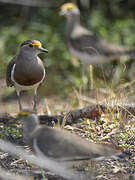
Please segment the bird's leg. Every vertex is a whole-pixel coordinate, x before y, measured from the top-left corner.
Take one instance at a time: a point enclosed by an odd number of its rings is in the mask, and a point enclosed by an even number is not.
[[[93,79],[93,66],[90,64],[91,65],[87,64],[83,64],[83,68],[82,77],[84,89],[91,90],[92,90],[94,86]]]
[[[88,82],[87,69],[87,65],[86,67],[84,63],[83,65],[82,72],[82,77],[83,85],[83,89],[87,89],[85,88],[88,87]]]
[[[37,103],[37,88],[35,88],[34,91],[34,100],[33,111],[36,112],[37,112],[37,107],[36,109]]]
[[[93,67],[90,63],[89,67],[90,79],[90,89],[93,89],[94,85],[93,80]]]
[[[19,110],[22,111],[22,108],[20,96],[20,90],[16,90],[17,95],[18,99],[19,106]]]

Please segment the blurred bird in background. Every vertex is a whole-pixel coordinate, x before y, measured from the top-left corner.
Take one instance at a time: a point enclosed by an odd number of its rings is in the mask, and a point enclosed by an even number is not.
[[[88,65],[90,65],[90,85],[92,89],[93,87],[93,78],[92,65],[96,64],[100,64],[110,62],[111,60],[120,59],[121,56],[133,58],[135,57],[135,51],[133,50],[129,50],[129,49],[122,46],[110,43],[103,39],[92,33],[80,24],[80,12],[77,6],[73,3],[66,3],[61,6],[60,15],[66,17],[66,34],[65,32],[66,38],[66,42],[69,49],[71,53],[75,56],[80,59],[80,60],[83,65],[83,80],[84,84],[88,84],[88,79],[86,75],[85,74],[86,69],[88,69]]]
[[[125,157],[126,153],[127,152],[124,152],[120,149],[114,148],[110,146],[103,144],[99,144],[91,143],[79,137],[64,130],[57,128],[52,128],[45,125],[44,126],[39,124],[39,120],[36,114],[27,110],[24,110],[18,114],[18,119],[22,122],[23,126],[23,137],[26,144],[30,146],[33,151],[39,156],[47,156],[47,157],[55,160],[62,163],[66,163],[73,162],[88,160],[102,160],[106,158],[120,158]]]

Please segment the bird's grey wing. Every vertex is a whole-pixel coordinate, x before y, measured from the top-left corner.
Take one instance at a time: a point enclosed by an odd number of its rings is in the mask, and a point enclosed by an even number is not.
[[[6,74],[6,82],[7,86],[13,87],[12,86],[14,85],[12,80],[11,79],[11,74],[12,68],[16,62],[16,57],[14,57],[9,63],[7,67]]]
[[[126,50],[121,46],[115,45],[111,43],[110,43],[105,40],[101,38],[100,38],[94,34],[83,34],[81,35],[76,37],[72,36],[70,38],[69,42],[69,46],[73,47],[74,49],[78,50],[82,53],[84,53],[84,52],[92,56],[93,55],[99,55],[110,56],[116,53],[116,52]]]
[[[95,51],[99,51],[98,44],[100,42],[99,38],[95,35],[87,34],[82,34],[82,35],[75,37],[77,36],[73,37],[75,36],[71,36],[69,42],[69,46],[70,46],[74,49],[83,53],[84,52],[91,54],[96,54],[97,52]]]
[[[68,132],[61,130],[60,130],[49,128],[43,129],[45,128],[42,128],[37,131],[36,139],[37,145],[41,152],[47,156],[53,158],[61,160],[70,160],[79,160],[94,159],[99,158],[99,159],[103,157],[108,157],[112,155],[116,155],[121,153],[121,152],[111,147],[110,147],[103,145],[91,143],[80,138]]]
[[[68,156],[72,156],[74,154],[75,157],[75,154],[73,146],[74,143],[70,142],[70,140],[62,133],[61,135],[61,131],[58,131],[54,129],[48,128],[44,129],[42,128],[37,131],[35,135],[37,146],[43,154],[51,158],[57,159],[61,159],[66,157]]]

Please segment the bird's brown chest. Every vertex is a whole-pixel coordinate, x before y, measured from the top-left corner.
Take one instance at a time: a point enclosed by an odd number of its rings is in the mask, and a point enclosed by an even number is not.
[[[27,59],[24,61],[20,61],[16,62],[16,65],[14,71],[14,79],[17,83],[21,85],[28,86],[33,85],[39,82],[43,79],[44,75],[44,67],[42,62],[40,59],[32,60],[34,61],[30,60],[27,60]]]

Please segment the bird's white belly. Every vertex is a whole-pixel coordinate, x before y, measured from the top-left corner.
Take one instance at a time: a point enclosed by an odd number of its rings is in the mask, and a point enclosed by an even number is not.
[[[27,90],[36,88],[40,85],[41,81],[33,85],[29,86],[27,86],[21,85],[14,81],[14,85],[16,88],[17,89],[21,91],[22,90]]]

